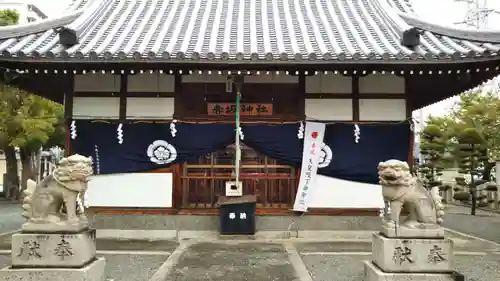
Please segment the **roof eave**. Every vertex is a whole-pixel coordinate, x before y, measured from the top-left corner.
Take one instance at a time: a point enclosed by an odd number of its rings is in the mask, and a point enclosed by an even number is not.
[[[286,61],[282,60],[205,60],[152,59],[148,59],[138,60],[133,58],[127,59],[120,59],[112,60],[106,59],[99,60],[63,58],[42,58],[38,59],[28,58],[10,58],[0,57],[0,61],[9,62],[14,62],[36,64],[45,64],[49,63],[62,64],[93,64],[97,63],[114,64],[134,64],[155,65],[159,64],[176,65],[225,65],[229,66],[236,65],[260,66],[277,65],[283,66],[284,65],[299,65],[303,66],[308,65],[322,65],[351,64],[355,65],[372,64],[382,65],[386,64],[393,65],[419,65],[426,64],[441,65],[452,64],[475,63],[500,61],[500,56],[489,56],[487,57],[479,57],[463,58],[458,60],[450,59],[432,59],[428,60],[424,59],[412,60],[414,59],[388,60],[383,60],[363,59],[355,60],[351,59],[341,60],[290,60]]]
[[[471,41],[485,43],[500,43],[500,31],[488,31],[467,29],[456,27],[450,26],[446,26],[430,22],[423,19],[412,14],[402,12],[398,12],[399,16],[402,18],[410,25],[420,29],[430,31],[434,33],[454,38]]]

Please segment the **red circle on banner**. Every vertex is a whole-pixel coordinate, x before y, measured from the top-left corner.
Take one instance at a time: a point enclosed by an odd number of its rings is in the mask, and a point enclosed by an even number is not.
[[[318,132],[313,132],[311,135],[312,138],[315,139],[318,137]]]

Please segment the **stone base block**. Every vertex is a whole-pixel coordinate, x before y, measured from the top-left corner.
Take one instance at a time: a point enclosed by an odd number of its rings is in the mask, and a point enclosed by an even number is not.
[[[445,238],[445,232],[443,227],[439,227],[431,229],[414,229],[401,226],[402,227],[397,228],[390,227],[383,225],[381,229],[381,232],[384,236],[392,238],[392,237],[405,238]]]
[[[89,229],[83,232],[72,234],[46,234],[24,233],[19,233],[12,235],[12,250],[11,255],[13,268],[77,268],[85,266],[91,261],[95,259],[96,253],[96,233],[95,229]]]
[[[412,273],[445,272],[452,272],[453,264],[453,242],[449,239],[417,239],[395,238],[388,238],[378,233],[374,233],[372,245],[372,260],[379,268],[385,272],[408,272]]]
[[[60,280],[83,281],[105,281],[105,259],[101,257],[82,268],[77,269],[45,268],[27,268],[15,269],[8,267],[0,270],[0,280],[21,281],[51,281]]]
[[[463,275],[456,272],[444,273],[388,273],[384,272],[370,261],[365,261],[364,263],[365,281],[465,281],[465,277]]]
[[[27,222],[22,225],[21,230],[22,232],[35,233],[78,233],[83,231],[89,228],[89,223],[85,220],[81,220],[75,223],[69,223],[65,221],[58,223],[52,223],[42,222],[38,223],[34,222]]]

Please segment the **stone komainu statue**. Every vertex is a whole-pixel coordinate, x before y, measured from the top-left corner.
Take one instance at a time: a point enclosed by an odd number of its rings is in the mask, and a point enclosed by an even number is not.
[[[378,164],[379,183],[382,187],[382,192],[387,209],[387,203],[390,207],[390,212],[388,217],[386,217],[385,224],[390,227],[395,227],[400,225],[409,228],[437,228],[443,222],[444,210],[437,186],[432,188],[430,191],[424,188],[417,178],[412,176],[408,164],[405,162],[397,160],[389,160]],[[403,206],[409,213],[407,219],[400,224],[399,219]]]
[[[24,192],[25,196],[22,207],[23,209],[23,215],[28,221],[23,225],[22,230],[27,231],[57,232],[62,231],[79,231],[88,227],[88,222],[84,212],[81,200],[87,188],[87,184],[93,172],[92,163],[92,159],[77,154],[62,159],[52,173],[46,177],[38,184],[32,180],[28,180],[27,188]]]

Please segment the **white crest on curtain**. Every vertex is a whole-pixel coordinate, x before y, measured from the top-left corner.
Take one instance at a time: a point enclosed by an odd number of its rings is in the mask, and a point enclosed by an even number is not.
[[[99,151],[99,147],[98,145],[94,145],[95,157],[96,174],[100,174],[100,164]]]
[[[123,131],[122,127],[123,127],[122,123],[120,123],[117,128],[117,139],[119,144],[122,144],[124,140],[123,139]]]
[[[240,138],[240,140],[244,140],[244,135],[241,127],[239,127],[236,129]]]
[[[359,143],[360,139],[360,129],[357,123],[356,125],[355,123],[354,128],[354,139],[355,143]]]
[[[77,135],[77,131],[76,122],[73,120],[70,125],[70,135],[71,139],[76,139]]]
[[[302,122],[300,122],[300,124],[297,135],[298,139],[303,139],[304,137],[304,123]]]
[[[178,121],[175,119],[174,118],[170,124],[170,128],[172,137],[175,137],[177,132],[175,124]]]

